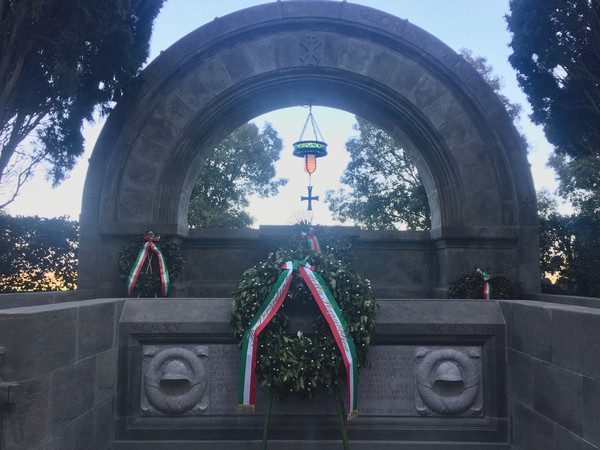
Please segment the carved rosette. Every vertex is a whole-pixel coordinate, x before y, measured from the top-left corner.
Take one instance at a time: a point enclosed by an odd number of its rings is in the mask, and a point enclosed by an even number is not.
[[[417,363],[415,405],[419,415],[457,415],[476,416],[482,413],[480,360],[480,348],[469,348],[466,353],[460,350],[451,348],[431,350],[427,348],[420,347],[415,350]]]
[[[199,415],[206,411],[208,404],[207,386],[208,382],[208,376],[205,365],[208,354],[207,347],[203,346],[169,347],[161,349],[157,346],[147,346],[144,348],[143,373],[141,403],[142,414],[148,416],[177,415]]]

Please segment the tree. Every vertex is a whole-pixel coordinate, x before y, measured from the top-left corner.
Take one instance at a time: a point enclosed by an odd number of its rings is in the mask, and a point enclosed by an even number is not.
[[[78,223],[64,218],[47,219],[36,217],[13,217],[6,215],[0,215],[0,228],[3,237],[0,241],[0,293],[11,292],[40,291],[75,289],[77,276]]]
[[[326,202],[335,219],[343,221],[351,220],[367,229],[397,229],[404,224],[408,229],[415,230],[429,229],[430,225],[429,208],[425,190],[418,175],[416,168],[402,148],[397,145],[391,137],[365,120],[357,117],[357,122],[354,126],[355,130],[359,131],[359,135],[346,141],[346,149],[350,154],[351,159],[342,176],[341,181],[352,189],[349,193],[345,188],[326,192]]]
[[[84,120],[91,121],[96,110],[106,114],[112,103],[120,99],[127,90],[133,89],[135,77],[149,53],[149,42],[153,21],[165,0],[116,0],[104,1],[82,0],[0,0],[0,182],[5,192],[0,203],[1,208],[12,202],[37,165],[43,162],[54,185],[61,182],[83,152],[82,124]],[[31,136],[32,142],[24,144],[24,140]]]
[[[265,197],[275,195],[280,187],[287,183],[286,179],[274,179],[276,173],[274,163],[279,159],[283,144],[281,138],[268,122],[260,133],[256,124],[248,123],[237,129],[218,146],[206,161],[192,191],[188,214],[188,225],[195,227],[228,228],[241,228],[251,226],[254,220],[245,209],[249,204],[248,196],[255,194]]]
[[[519,121],[522,108],[520,104],[510,102],[509,98],[501,93],[502,85],[502,78],[493,72],[493,66],[489,65],[486,58],[481,56],[473,56],[471,49],[461,48],[459,52],[462,57],[475,68],[475,69],[490,86],[506,109],[509,116],[515,123]]]
[[[531,118],[534,123],[542,125],[547,139],[554,146],[556,158],[550,159],[550,165],[556,169],[561,185],[561,194],[572,198],[578,195],[595,196],[599,195],[600,172],[595,169],[593,174],[580,172],[584,167],[600,167],[600,3],[595,0],[510,0],[510,14],[506,16],[508,27],[513,35],[510,45],[514,51],[508,60],[516,71],[519,84],[527,96],[533,111]],[[574,184],[571,177],[577,178]]]
[[[430,213],[426,193],[414,164],[402,148],[397,145],[391,137],[365,120],[357,118],[355,129],[359,132],[359,136],[351,138],[346,144],[346,149],[350,154],[351,159],[340,181],[350,187],[350,191],[343,188],[327,192],[326,199],[335,219],[343,221],[350,220],[368,229],[396,229],[404,227],[410,230],[422,230],[430,228]],[[500,93],[502,83],[501,78],[493,74],[493,68],[487,64],[487,59],[483,57],[473,57],[472,51],[462,48],[460,53],[480,74],[490,85],[506,108],[513,122],[520,119],[521,105],[510,102],[508,98]]]
[[[600,255],[597,250],[600,245],[600,221],[597,216],[579,213],[570,215],[560,215],[557,210],[556,200],[552,198],[549,192],[543,190],[538,193],[538,209],[540,220],[540,240],[542,272],[551,274],[558,277],[558,283],[568,294],[590,296],[600,296],[600,275],[596,269],[600,263]]]

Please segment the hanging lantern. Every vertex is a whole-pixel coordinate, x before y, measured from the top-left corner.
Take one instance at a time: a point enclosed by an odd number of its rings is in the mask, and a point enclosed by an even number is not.
[[[310,111],[301,133],[299,140],[293,144],[293,155],[304,159],[303,164],[305,172],[306,172],[310,175],[315,172],[317,165],[317,158],[327,156],[327,145],[324,141],[321,133],[312,114],[312,107],[310,107]],[[309,121],[313,130],[314,136],[314,140],[302,140]]]
[[[309,175],[315,172],[317,165],[317,158],[328,155],[326,150],[327,146],[326,142],[316,141],[299,141],[293,144],[293,156],[304,157],[304,169]]]

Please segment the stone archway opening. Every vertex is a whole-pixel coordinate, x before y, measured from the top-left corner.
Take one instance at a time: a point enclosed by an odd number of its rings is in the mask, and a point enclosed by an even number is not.
[[[243,222],[249,214],[255,221],[246,225],[247,228],[257,228],[262,225],[288,225],[307,220],[318,226],[352,226],[356,223],[363,228],[388,229],[392,224],[397,229],[428,230],[429,204],[420,194],[425,191],[415,167],[409,162],[409,168],[405,169],[404,149],[382,130],[369,123],[361,130],[358,125],[363,119],[347,111],[319,106],[311,107],[319,131],[328,145],[326,157],[319,158],[316,171],[310,176],[304,171],[302,160],[292,154],[292,144],[298,140],[309,113],[309,106],[301,105],[270,112],[255,118],[232,133],[203,161],[201,174],[194,187],[188,210],[188,225],[194,228],[244,228]],[[365,146],[359,157],[364,160],[360,167],[371,175],[367,179],[361,175],[361,187],[366,180],[370,183],[369,192],[360,187],[357,192],[376,199],[374,204],[381,205],[384,198],[389,198],[390,192],[410,189],[412,196],[417,191],[416,205],[422,205],[422,214],[418,216],[412,204],[410,216],[399,209],[403,204],[390,200],[389,206],[365,211],[358,217],[343,213],[341,217],[333,213],[332,206],[339,198],[346,202],[359,197],[349,195],[354,189],[341,180],[352,159],[347,148],[349,139],[353,148],[357,148],[356,142],[363,142]],[[277,193],[268,193],[264,196],[256,194],[257,187],[266,186],[267,180],[263,176],[273,165],[276,171],[269,181],[276,182],[283,178],[287,182],[279,187]],[[271,136],[274,131],[283,144],[278,161],[272,162],[272,151],[275,147],[270,139],[258,139],[264,132]],[[392,149],[395,155],[388,160],[391,166],[383,168],[365,152],[375,151],[374,155],[386,157],[379,148]],[[312,211],[308,212],[306,199],[309,181],[314,189],[310,192],[319,199],[311,202]],[[222,193],[212,194],[217,186],[224,186],[223,192],[232,194],[225,200]],[[249,157],[253,169],[239,169]],[[234,208],[231,204],[242,195],[242,206]],[[391,173],[383,180],[383,169],[387,172],[396,168],[397,175]],[[313,139],[311,130],[306,128],[304,139]],[[200,204],[208,206],[205,215],[199,211]],[[258,154],[263,154],[264,164],[257,164]],[[368,207],[368,202],[361,201],[360,208]],[[339,188],[344,190],[344,196],[337,196]],[[377,140],[382,147],[372,147]],[[352,173],[359,173],[355,165]],[[381,192],[380,197],[374,192]],[[362,132],[363,140],[359,139]]]
[[[117,295],[119,282],[114,279],[114,259],[121,237],[151,228],[187,240],[192,239],[185,223],[190,192],[204,158],[222,139],[245,122],[266,112],[295,105],[310,104],[338,108],[362,116],[394,137],[414,158],[426,187],[432,216],[431,232],[423,240],[423,267],[429,267],[427,276],[397,275],[407,269],[399,258],[387,276],[420,286],[418,292],[392,285],[389,292],[420,296],[443,295],[445,287],[460,272],[482,263],[520,282],[526,291],[539,291],[539,253],[535,193],[524,147],[505,110],[484,80],[462,58],[431,35],[408,22],[365,7],[344,2],[314,1],[288,1],[266,4],[233,13],[201,27],[168,49],[144,71],[144,85],[138,97],[118,106],[105,125],[92,156],[86,182],[81,219],[80,286],[106,290],[107,295]],[[406,250],[407,241],[400,238],[386,247],[394,256]]]

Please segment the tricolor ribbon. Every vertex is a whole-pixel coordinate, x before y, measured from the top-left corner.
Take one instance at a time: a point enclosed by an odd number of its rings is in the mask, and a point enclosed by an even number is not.
[[[349,409],[348,421],[357,416],[357,362],[354,344],[346,323],[337,304],[322,278],[314,272],[314,268],[304,261],[293,260],[286,263],[280,276],[275,285],[251,321],[249,326],[245,332],[242,342],[242,350],[238,388],[238,410],[247,411],[254,411],[255,399],[255,374],[257,343],[259,334],[270,321],[282,304],[289,289],[293,275],[294,270],[298,270],[313,296],[325,318],[333,334],[335,340],[341,352],[347,374],[348,405]]]
[[[151,250],[156,254],[158,259],[161,283],[161,296],[167,296],[170,286],[169,276],[167,266],[163,255],[159,248],[153,243],[160,240],[160,235],[155,235],[151,230],[145,235],[143,237],[146,241],[146,242],[140,251],[128,278],[128,286],[127,291],[129,296],[133,295],[134,286],[141,271],[147,256]]]
[[[318,253],[320,253],[320,246],[318,241],[315,235],[315,228],[311,227],[308,231],[309,232],[303,232],[301,233],[301,237],[302,239],[307,238],[312,250]]]
[[[492,274],[491,274],[484,270],[478,268],[476,271],[477,274],[482,277],[483,281],[484,281],[483,296],[484,299],[491,299],[491,285],[489,281],[492,277],[493,278]]]

